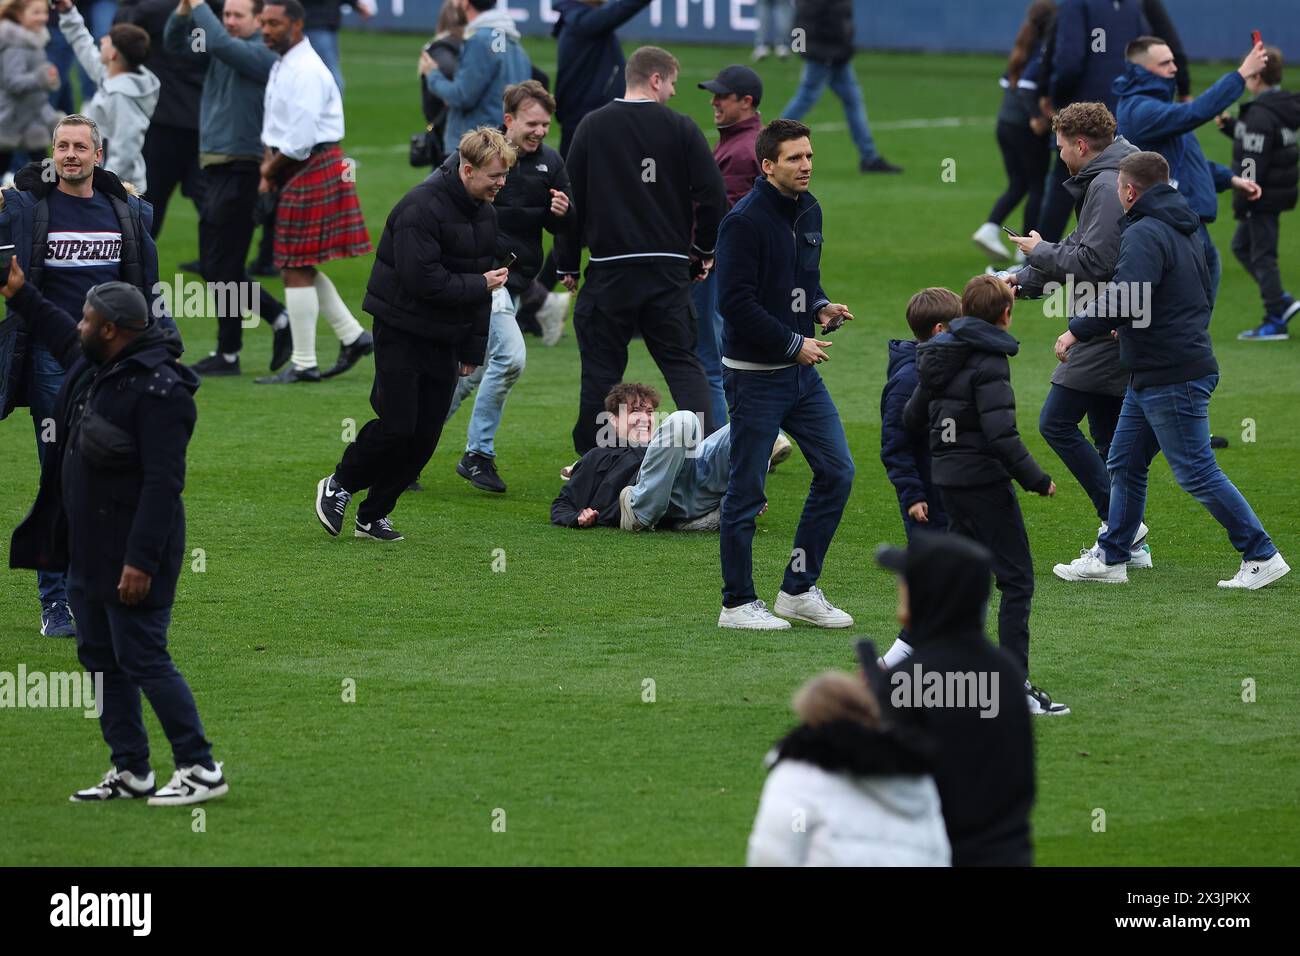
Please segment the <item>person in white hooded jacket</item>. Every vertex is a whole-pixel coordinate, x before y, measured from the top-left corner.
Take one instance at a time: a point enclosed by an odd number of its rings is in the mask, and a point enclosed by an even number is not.
[[[148,193],[142,146],[159,98],[160,82],[156,75],[142,65],[149,52],[149,34],[134,24],[118,23],[101,39],[98,48],[82,17],[70,0],[56,0],[60,28],[82,67],[98,87],[95,95],[81,110],[99,126],[105,145],[104,167],[135,187],[140,194]]]
[[[952,860],[938,790],[929,770],[930,752],[923,739],[882,725],[878,700],[863,681],[842,672],[829,671],[809,681],[795,696],[793,706],[802,723],[778,743],[768,760],[771,766],[748,845],[748,866],[949,866]]]

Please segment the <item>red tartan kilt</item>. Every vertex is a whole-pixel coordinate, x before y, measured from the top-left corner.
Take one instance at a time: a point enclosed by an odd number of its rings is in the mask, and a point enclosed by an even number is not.
[[[343,153],[339,146],[333,145],[311,155],[306,166],[283,186],[276,210],[273,259],[280,268],[315,266],[332,259],[353,257],[368,254],[372,249],[354,184],[345,175],[346,166]]]

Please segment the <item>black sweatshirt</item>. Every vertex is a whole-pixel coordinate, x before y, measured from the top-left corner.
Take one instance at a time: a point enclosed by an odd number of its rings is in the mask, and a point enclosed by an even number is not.
[[[692,251],[701,256],[712,255],[719,223],[727,208],[723,178],[703,133],[692,120],[652,101],[618,99],[588,114],[580,123],[566,159],[577,213],[574,231],[555,237],[557,270],[561,275],[578,273],[583,245],[590,249],[591,264],[688,261]]]
[[[647,446],[628,446],[608,448],[595,448],[584,454],[573,470],[569,481],[552,503],[551,516],[552,523],[566,527],[579,527],[577,520],[582,509],[591,508],[598,512],[596,526],[618,526],[620,518],[619,496],[623,488],[636,482]]]

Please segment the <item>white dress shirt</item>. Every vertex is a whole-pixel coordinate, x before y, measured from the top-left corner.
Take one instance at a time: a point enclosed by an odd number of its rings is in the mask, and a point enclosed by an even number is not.
[[[305,160],[315,144],[341,141],[345,132],[341,95],[331,74],[305,35],[302,40],[281,57],[273,66],[265,90],[262,142],[295,160]]]

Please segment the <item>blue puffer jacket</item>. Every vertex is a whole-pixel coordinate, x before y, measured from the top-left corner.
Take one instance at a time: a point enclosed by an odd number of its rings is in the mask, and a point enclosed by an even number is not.
[[[1172,182],[1203,222],[1213,222],[1218,215],[1217,193],[1231,188],[1232,171],[1227,167],[1207,160],[1194,131],[1228,108],[1241,96],[1245,84],[1239,73],[1232,70],[1190,103],[1174,103],[1176,80],[1163,78],[1135,64],[1129,64],[1123,76],[1114,79],[1113,89],[1119,98],[1116,114],[1119,133],[1141,150],[1158,152],[1168,160]]]
[[[1149,31],[1138,0],[1065,0],[1057,11],[1050,93],[1053,102],[1058,109],[1075,102],[1102,102],[1113,112],[1116,104],[1111,82],[1123,72],[1125,64],[1124,52],[1128,43]],[[1097,38],[1104,38],[1104,49],[1098,49]]]
[[[907,509],[918,502],[927,502],[929,507],[929,525],[937,529],[945,529],[948,523],[939,495],[931,482],[931,456],[927,434],[912,434],[907,431],[904,421],[904,409],[919,382],[916,364],[918,342],[914,340],[892,340],[888,343],[889,355],[887,378],[881,397],[881,458],[890,481],[894,488],[906,523]]]
[[[563,138],[562,155],[567,155],[567,147],[581,119],[588,113],[623,95],[625,88],[625,59],[615,30],[649,6],[650,0],[612,0],[600,6],[593,6],[580,0],[557,0],[551,5],[559,18],[552,31],[557,40],[556,117],[562,128]]]

